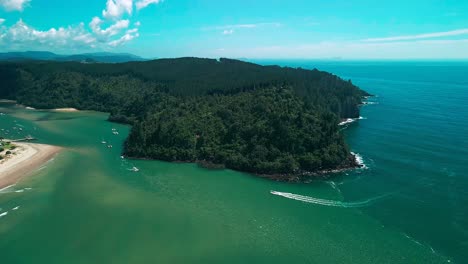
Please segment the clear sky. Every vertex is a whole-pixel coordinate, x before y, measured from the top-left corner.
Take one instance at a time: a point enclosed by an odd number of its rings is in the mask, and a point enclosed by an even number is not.
[[[148,58],[192,56],[207,57],[258,58],[310,58],[381,59],[468,58],[468,0],[396,0],[390,1],[368,0],[268,0],[242,0],[232,1],[210,0],[0,0],[0,51],[45,50],[64,54],[105,51],[116,52],[128,52]]]

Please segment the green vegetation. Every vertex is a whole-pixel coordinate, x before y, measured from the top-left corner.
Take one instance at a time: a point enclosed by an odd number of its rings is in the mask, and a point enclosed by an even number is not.
[[[11,142],[7,141],[0,141],[0,152],[4,151],[5,150],[14,150],[16,147],[16,145],[13,145]]]
[[[0,160],[2,160],[7,156],[12,154],[11,150],[12,150],[16,149],[16,145],[15,145],[8,141],[5,141],[1,136],[0,139]],[[6,153],[3,153],[4,152]]]
[[[228,59],[215,60],[190,58],[182,58],[118,64],[92,64],[47,62],[7,63],[0,64],[0,78],[4,84],[0,89],[0,97],[14,99],[23,104],[38,108],[58,108],[65,107],[110,112],[110,121],[132,123],[133,127],[125,145],[124,154],[133,157],[158,159],[170,161],[185,161],[224,166],[228,168],[260,174],[277,175],[279,179],[286,179],[294,175],[352,166],[356,165],[339,131],[337,124],[341,118],[358,117],[361,98],[367,94],[348,81],[343,80],[334,75],[316,70],[310,70],[264,66]]]

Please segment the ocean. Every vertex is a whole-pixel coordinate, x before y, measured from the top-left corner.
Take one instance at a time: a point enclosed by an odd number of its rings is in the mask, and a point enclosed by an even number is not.
[[[130,127],[106,122],[107,114],[93,112],[63,113],[29,110],[9,104],[1,104],[0,135],[6,137],[33,135],[41,142],[65,147],[64,152],[16,185],[0,191],[0,263],[285,263],[466,263],[468,256],[468,129],[465,124],[468,119],[468,61],[351,61],[257,60],[261,64],[271,64],[329,71],[352,82],[373,95],[361,109],[361,119],[341,127],[350,148],[362,158],[366,168],[338,174],[326,181],[313,181],[309,183],[280,183],[229,170],[207,170],[192,164],[179,164],[154,161],[128,160],[120,157],[121,147]],[[138,172],[131,171],[134,166],[140,168]]]

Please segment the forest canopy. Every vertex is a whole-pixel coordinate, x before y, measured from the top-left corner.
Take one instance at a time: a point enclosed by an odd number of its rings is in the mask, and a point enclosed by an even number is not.
[[[0,63],[0,98],[13,99],[22,104],[41,109],[72,107],[85,110],[109,112],[111,121],[130,123],[132,128],[124,147],[124,154],[131,157],[157,159],[169,161],[185,161],[219,165],[237,170],[266,175],[277,175],[279,179],[286,180],[294,175],[310,173],[356,165],[342,136],[337,125],[342,118],[354,118],[359,116],[359,106],[362,102],[362,97],[369,95],[351,83],[331,74],[314,69],[310,70],[273,66],[263,66],[231,59],[214,59],[182,58],[115,64],[64,62],[28,62]]]

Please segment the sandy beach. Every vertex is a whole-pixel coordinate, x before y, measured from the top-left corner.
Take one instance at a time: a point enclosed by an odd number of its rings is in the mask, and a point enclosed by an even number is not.
[[[4,99],[0,99],[0,103],[16,103],[16,101],[12,100]]]
[[[53,109],[54,111],[61,112],[75,112],[79,111],[78,109],[74,108],[56,108],[58,109]]]
[[[41,144],[23,143],[14,143],[17,147],[9,157],[1,161],[0,162],[0,189],[7,186],[14,184],[19,181],[22,177],[27,176],[29,173],[38,168],[43,164],[52,158],[62,149],[59,147]]]

